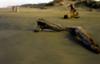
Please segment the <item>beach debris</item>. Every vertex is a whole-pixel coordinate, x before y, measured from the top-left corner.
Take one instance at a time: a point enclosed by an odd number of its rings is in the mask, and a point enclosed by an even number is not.
[[[44,19],[39,19],[38,21],[37,19],[36,25],[37,23],[37,27],[33,30],[36,32],[43,31],[63,31],[64,30],[62,26],[59,24],[60,25],[52,23],[51,23],[47,21]]]
[[[72,37],[78,41],[80,45],[81,44],[83,47],[87,48],[87,49],[92,51],[93,52],[98,54],[99,52],[100,54],[100,48],[98,44],[96,44],[94,40],[83,28],[78,26],[79,27],[68,27],[68,29]]]
[[[73,18],[79,18],[79,13],[75,7],[74,4],[69,4],[68,7],[68,13],[64,15],[64,19]]]

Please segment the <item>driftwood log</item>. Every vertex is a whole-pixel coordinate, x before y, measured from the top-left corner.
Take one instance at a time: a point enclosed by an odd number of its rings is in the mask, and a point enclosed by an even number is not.
[[[34,30],[34,32],[44,31],[45,29],[49,29],[50,30],[59,32],[60,31],[69,31],[69,33],[70,33],[72,38],[76,41],[77,39],[78,44],[81,44],[82,46],[95,53],[100,53],[100,48],[98,44],[96,44],[93,38],[81,27],[76,27],[78,26],[74,27],[68,27],[64,28],[60,25],[55,24],[51,23],[48,22],[43,19],[39,19],[36,23],[37,23],[37,26]]]
[[[68,27],[68,29],[72,37],[78,41],[79,43],[80,44],[84,47],[91,51],[95,53],[100,53],[100,49],[98,43],[97,45],[92,37],[90,37],[90,36],[83,28],[79,27]]]
[[[64,30],[61,25],[55,24],[48,22],[47,21],[43,19],[40,19],[36,22],[37,26],[34,31],[36,32],[43,31],[47,29],[49,32],[49,30],[56,31],[63,31]]]

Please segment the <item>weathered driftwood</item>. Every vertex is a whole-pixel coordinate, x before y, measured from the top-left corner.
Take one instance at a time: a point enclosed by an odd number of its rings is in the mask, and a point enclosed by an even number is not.
[[[99,45],[96,44],[92,37],[90,37],[90,36],[83,28],[79,27],[71,27],[63,28],[59,25],[47,22],[43,19],[39,19],[37,22],[37,26],[34,31],[36,32],[43,31],[46,29],[49,29],[55,31],[69,31],[73,38],[79,42],[79,44],[80,44],[86,48],[96,53],[100,53],[100,50]]]
[[[69,12],[71,13],[65,14],[63,18],[65,19],[74,18],[80,18],[79,15],[79,13],[77,12],[73,12],[75,13]]]
[[[69,10],[68,8],[68,13],[64,15],[64,19],[73,18],[79,18],[79,13],[75,7],[74,4],[71,4],[68,6]]]
[[[68,27],[68,29],[70,33],[72,36],[73,37],[75,37],[73,38],[77,40],[81,42],[79,43],[84,46],[86,48],[92,51],[92,52],[99,53],[100,53],[100,49],[98,44],[96,44],[92,37],[90,37],[88,33],[84,30],[82,29],[84,28],[78,27]]]
[[[57,25],[57,24],[50,23],[43,19],[39,19],[36,23],[37,23],[37,26],[34,31],[36,32],[45,30],[46,29],[56,31],[63,31],[64,30],[61,25]]]

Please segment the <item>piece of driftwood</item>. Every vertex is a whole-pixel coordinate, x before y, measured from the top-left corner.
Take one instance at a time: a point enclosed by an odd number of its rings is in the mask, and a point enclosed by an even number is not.
[[[79,27],[68,27],[68,29],[73,38],[77,40],[80,44],[89,50],[90,50],[95,53],[100,53],[100,49],[98,43],[97,45],[92,37],[90,37],[90,36],[83,28]]]
[[[40,19],[36,22],[37,24],[37,26],[34,30],[34,32],[45,31],[43,30],[48,29],[59,32],[60,31],[69,31],[70,35],[71,33],[72,39],[73,37],[76,41],[77,39],[77,42],[89,50],[90,50],[95,53],[100,53],[100,49],[98,43],[97,45],[92,37],[90,37],[90,36],[83,28],[79,27],[70,27],[62,28],[62,26],[56,24],[50,23],[44,20],[45,19]]]
[[[37,25],[37,26],[34,31],[36,32],[43,31],[47,29],[48,31],[52,30],[53,31],[63,31],[64,30],[61,25],[55,24],[48,22],[47,21],[43,19],[39,19],[39,21],[38,19],[36,23]]]

